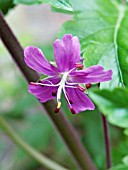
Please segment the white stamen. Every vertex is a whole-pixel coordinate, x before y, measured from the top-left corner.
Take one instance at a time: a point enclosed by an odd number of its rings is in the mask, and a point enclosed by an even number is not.
[[[54,87],[52,86],[56,87],[59,86],[59,82],[58,84],[48,84],[40,83],[36,83],[34,84],[41,85],[47,86],[51,86]]]
[[[51,81],[47,80],[46,81],[48,82],[52,85],[54,85]]]
[[[36,82],[35,85],[40,85],[44,86],[55,87],[59,86],[57,92],[57,103],[58,103],[57,108],[58,110],[61,106],[61,102],[60,100],[61,98],[62,92],[63,90],[66,99],[70,107],[71,108],[72,108],[71,104],[67,95],[67,93],[65,89],[65,87],[72,88],[77,88],[77,86],[72,86],[74,85],[78,85],[78,83],[71,83],[67,82],[68,77],[69,73],[76,69],[77,68],[74,68],[70,70],[70,71],[62,73],[61,75],[62,77],[61,76],[61,81],[59,83],[55,84],[54,84],[49,80],[46,79],[47,84],[39,82]]]
[[[76,70],[75,66],[73,69],[69,70],[68,74],[74,70]]]
[[[78,85],[78,83],[70,83],[66,81],[67,84],[70,85]]]
[[[66,99],[70,107],[71,109],[72,107],[69,100],[67,95],[66,92],[65,87],[63,87],[63,91]]]
[[[64,85],[66,86],[64,87],[73,88],[77,88],[79,87],[73,86]]]

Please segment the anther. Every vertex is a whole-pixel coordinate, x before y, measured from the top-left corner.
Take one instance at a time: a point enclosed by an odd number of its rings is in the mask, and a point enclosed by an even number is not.
[[[81,63],[76,63],[76,68],[83,69],[83,64]]]
[[[76,114],[75,110],[72,108],[70,108],[70,110],[72,114]]]
[[[30,85],[38,86],[38,84],[34,82],[30,82]]]
[[[52,92],[52,96],[56,96],[56,92]]]
[[[86,84],[86,88],[88,89],[92,86],[90,82],[89,84]]]
[[[70,100],[69,99],[70,104],[72,104],[74,103]]]
[[[55,113],[58,113],[60,109],[61,108],[56,108],[55,111]]]
[[[61,105],[61,102],[59,100],[56,110],[55,108],[55,113],[58,113],[60,109]]]
[[[85,88],[81,86],[78,85],[77,87],[80,91],[84,92],[85,90]]]

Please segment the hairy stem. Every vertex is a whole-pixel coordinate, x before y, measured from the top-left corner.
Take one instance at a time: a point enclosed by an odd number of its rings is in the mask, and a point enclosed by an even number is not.
[[[96,170],[96,169],[90,157],[87,152],[83,146],[80,141],[80,139],[76,131],[73,127],[65,117],[63,112],[61,110],[58,115],[54,113],[56,102],[53,100],[42,104],[46,110],[48,114],[52,120],[66,144],[69,150],[72,154],[80,168],[83,170]],[[39,79],[39,77],[37,73],[29,68],[28,68],[24,62],[23,50],[21,46],[18,41],[14,35],[12,31],[6,22],[1,12],[0,15],[0,36],[4,44],[10,53],[12,57],[15,61],[18,66],[27,80],[28,82],[33,81],[35,81]]]
[[[111,158],[110,145],[109,137],[108,126],[106,118],[102,113],[102,116],[103,127],[104,135],[105,144],[106,156],[106,166],[108,170],[111,166]]]
[[[21,138],[17,134],[10,126],[6,120],[1,116],[0,117],[0,124],[5,132],[11,139],[11,140],[15,143],[20,147],[30,156],[42,165],[52,170],[68,170],[68,169],[63,167],[47,158],[43,155],[37,151],[29,145]]]

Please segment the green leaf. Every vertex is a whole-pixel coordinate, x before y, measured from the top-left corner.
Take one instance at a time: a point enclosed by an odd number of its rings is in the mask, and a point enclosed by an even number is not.
[[[47,3],[53,6],[54,7],[66,10],[71,11],[73,11],[73,9],[70,3],[69,4],[69,0],[38,0],[43,3]]]
[[[118,165],[113,167],[109,170],[127,170],[128,168],[128,167],[122,164],[120,164]]]
[[[70,33],[76,35],[80,38],[81,46],[81,50],[83,54],[85,67],[88,67],[92,65],[100,64],[106,69],[113,69],[113,78],[111,82],[102,84],[102,87],[110,87],[112,88],[116,86],[128,86],[128,30],[128,24],[127,20],[128,16],[128,7],[119,3],[115,0],[109,0],[105,1],[101,0],[87,0],[83,1],[73,0],[71,2],[75,12],[74,19],[65,23],[62,27],[58,37],[62,37],[66,33]]]
[[[105,158],[104,145],[103,134],[102,129],[101,116],[97,109],[93,110],[95,111],[86,111],[80,115],[80,119],[76,118],[78,123],[80,127],[83,132],[83,136],[82,141],[89,152],[94,162],[97,166],[97,169],[99,170],[103,168],[104,170],[105,168]],[[79,123],[79,119],[81,120],[81,124]],[[95,134],[94,132],[95,130]],[[97,154],[98,153],[100,154]]]
[[[9,10],[10,9],[14,7],[13,0],[0,0],[0,9],[4,14],[8,14],[7,13]]]
[[[66,14],[70,14],[70,15],[74,13],[74,11],[72,10],[68,11],[70,10],[63,10],[65,9],[57,8],[52,6],[51,9],[52,12],[62,13]]]
[[[23,4],[30,5],[35,4],[39,4],[41,3],[37,0],[13,0],[15,4]]]
[[[122,159],[122,160],[124,164],[124,165],[128,167],[128,155],[126,156]]]
[[[96,90],[92,92],[90,92],[90,96],[98,107],[100,111],[106,115],[108,119],[111,123],[120,127],[127,128],[128,126],[128,93],[128,89],[122,88],[114,88],[116,89],[109,91],[111,90],[105,90],[107,89],[101,90]]]
[[[64,10],[73,11],[73,9],[69,1],[70,0],[14,0],[14,3],[17,4],[21,3],[24,4],[29,4],[27,5],[33,4],[37,4],[44,3],[49,4],[54,7],[59,8]]]
[[[124,130],[124,133],[127,137],[128,136],[128,128]]]
[[[128,155],[126,155],[125,157],[123,157],[122,162],[121,164],[119,164],[111,168],[110,170],[127,170],[128,169]],[[123,163],[123,164],[122,164]]]
[[[54,54],[53,50],[53,46],[51,44],[47,45],[39,46],[41,45],[37,46],[40,47],[40,48],[43,52],[47,59],[47,60],[52,61],[54,61],[54,57],[53,54]]]
[[[122,131],[120,128],[116,128],[115,126],[116,131],[118,129],[118,133],[119,131],[120,131],[120,135],[119,132],[118,135],[118,137],[113,140],[112,140],[114,133],[112,134],[110,138],[111,138],[112,144],[111,142],[112,150],[112,154],[113,166],[116,165],[120,164],[122,161],[123,163],[122,159],[126,156],[128,152],[127,151],[128,146],[127,137],[123,135],[125,134],[122,133],[123,129]]]

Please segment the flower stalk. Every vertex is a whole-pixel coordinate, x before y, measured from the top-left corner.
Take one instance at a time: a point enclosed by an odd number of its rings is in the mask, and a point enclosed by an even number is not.
[[[51,170],[67,170],[69,169],[65,168],[49,159],[42,154],[40,153],[29,145],[15,132],[14,131],[5,119],[1,116],[0,117],[0,124],[2,127],[4,131],[15,144],[21,148],[30,156],[42,165]]]
[[[104,137],[105,144],[106,156],[106,166],[108,170],[111,166],[111,152],[110,145],[109,134],[107,121],[105,116],[102,114],[102,121],[103,125]]]
[[[46,110],[49,116],[52,120],[54,124],[58,130],[61,136],[65,142],[69,150],[72,154],[75,159],[75,160],[79,167],[83,170],[96,170],[96,168],[87,152],[83,146],[80,141],[80,139],[76,131],[73,127],[65,117],[63,112],[60,109],[59,115],[54,114],[54,110],[56,103],[53,99],[52,102],[47,102],[43,104],[42,104]],[[0,36],[4,44],[10,53],[12,57],[25,77],[28,82],[35,81],[37,81],[39,78],[38,74],[34,71],[28,67],[26,65],[24,61],[23,50],[20,44],[16,38],[12,31],[6,22],[2,14],[2,12],[0,12]]]
[[[103,126],[103,130],[104,138],[105,145],[106,159],[106,167],[107,169],[111,168],[111,163],[112,165],[111,158],[111,152],[110,143],[109,132],[107,120],[105,116],[103,116],[105,115],[101,113],[102,122]],[[100,83],[98,83],[98,88],[100,88]]]

